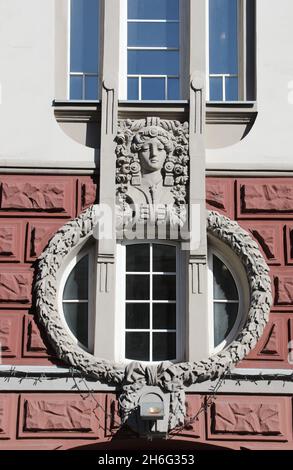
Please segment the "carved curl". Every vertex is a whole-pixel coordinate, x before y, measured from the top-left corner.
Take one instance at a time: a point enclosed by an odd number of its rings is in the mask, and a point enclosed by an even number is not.
[[[239,256],[246,271],[250,287],[250,308],[245,326],[228,348],[202,361],[176,364],[166,363],[157,367],[155,372],[152,365],[151,375],[149,367],[139,367],[140,383],[159,385],[163,391],[178,394],[182,393],[183,387],[210,379],[215,379],[219,377],[248,354],[255,346],[262,333],[267,322],[272,300],[269,270],[260,252],[257,244],[237,223],[215,212],[208,212],[207,221],[207,229],[209,233],[223,241]],[[87,376],[94,377],[102,382],[123,387],[127,397],[135,383],[135,376],[131,377],[130,370],[137,374],[138,367],[128,368],[123,364],[116,364],[93,356],[79,347],[68,332],[65,326],[57,304],[58,281],[58,272],[72,249],[82,243],[92,235],[96,220],[94,205],[75,219],[66,224],[57,232],[40,258],[38,264],[35,287],[34,286],[37,313],[41,324],[45,330],[49,341],[53,347],[57,356],[71,366],[79,370]],[[174,407],[170,406],[170,430],[178,423]]]

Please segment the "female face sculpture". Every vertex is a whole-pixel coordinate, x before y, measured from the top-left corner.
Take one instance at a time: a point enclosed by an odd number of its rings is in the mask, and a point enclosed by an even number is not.
[[[152,127],[147,127],[138,132],[135,136],[132,143],[132,151],[138,155],[142,174],[151,173],[159,171],[163,168],[166,158],[173,150],[173,145],[171,137],[167,132],[160,128],[154,126]]]
[[[141,146],[138,152],[138,156],[140,161],[141,169],[143,174],[150,173],[161,170],[164,164],[167,154],[164,144],[156,137],[152,137],[145,141]]]

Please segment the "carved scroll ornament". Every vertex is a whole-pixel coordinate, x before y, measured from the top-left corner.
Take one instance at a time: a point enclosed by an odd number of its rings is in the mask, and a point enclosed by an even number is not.
[[[92,234],[96,219],[94,205],[82,213],[79,217],[63,226],[52,239],[48,247],[39,259],[35,286],[35,293],[37,314],[49,340],[59,358],[83,373],[105,383],[122,387],[120,403],[122,411],[125,417],[135,405],[136,389],[146,385],[160,386],[163,391],[171,394],[169,428],[182,424],[184,413],[184,388],[194,383],[218,378],[248,354],[255,346],[262,333],[267,322],[272,300],[269,270],[256,243],[237,223],[215,212],[207,212],[207,229],[209,233],[223,241],[239,256],[246,271],[250,288],[250,307],[245,326],[234,341],[224,350],[202,361],[173,364],[166,362],[158,366],[146,366],[135,363],[127,366],[122,363],[114,363],[95,357],[79,347],[67,330],[57,304],[58,284],[58,272],[72,249],[83,243]]]

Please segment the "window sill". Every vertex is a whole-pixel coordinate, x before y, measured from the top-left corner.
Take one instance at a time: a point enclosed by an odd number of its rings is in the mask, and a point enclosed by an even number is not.
[[[189,108],[189,102],[185,100],[179,101],[119,101],[118,114],[118,119],[142,119],[148,116],[158,117],[165,119],[184,121],[188,120]],[[206,102],[206,124],[252,124],[257,116],[257,103],[252,101],[246,102],[239,101],[235,102]],[[101,101],[95,100],[96,101],[53,100],[54,113],[58,122],[78,122],[76,123],[100,122],[101,108]]]

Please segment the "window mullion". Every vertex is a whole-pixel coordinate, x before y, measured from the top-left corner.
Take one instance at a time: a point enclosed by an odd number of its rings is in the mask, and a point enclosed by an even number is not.
[[[153,361],[153,245],[151,242],[150,247],[150,309],[149,311],[150,317],[150,361]]]

